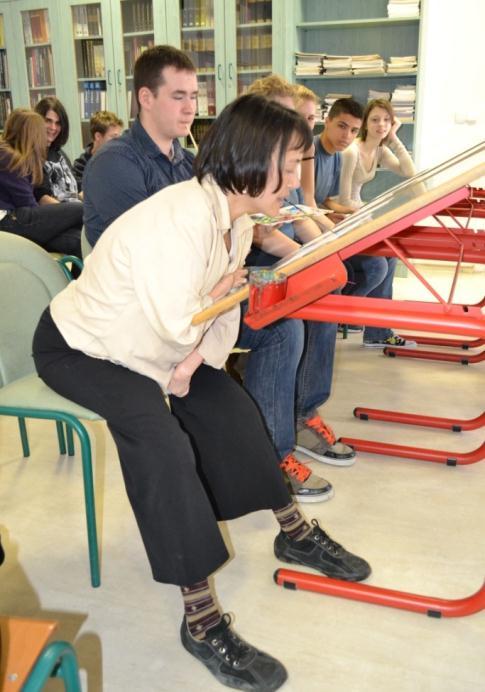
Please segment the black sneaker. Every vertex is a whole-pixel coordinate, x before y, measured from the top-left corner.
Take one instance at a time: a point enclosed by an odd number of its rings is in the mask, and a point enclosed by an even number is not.
[[[242,640],[230,627],[231,619],[228,614],[224,614],[220,623],[208,630],[205,638],[199,642],[190,635],[184,618],[181,628],[181,638],[184,648],[208,668],[218,681],[231,688],[253,692],[271,692],[278,689],[287,679],[287,672],[280,662]]]
[[[318,570],[327,576],[348,581],[360,581],[366,579],[371,573],[371,568],[365,560],[347,551],[339,544],[334,541],[320,528],[317,520],[312,519],[313,528],[308,537],[298,541],[289,537],[287,533],[281,531],[276,538],[274,544],[274,551],[277,558],[286,562],[295,563]]]

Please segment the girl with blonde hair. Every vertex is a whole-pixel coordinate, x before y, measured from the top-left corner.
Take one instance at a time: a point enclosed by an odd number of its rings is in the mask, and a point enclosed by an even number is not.
[[[40,115],[27,109],[14,109],[7,119],[2,140],[0,140],[0,230],[17,234],[29,239],[48,250],[80,256],[80,236],[82,220],[77,205],[57,205],[39,206],[34,196],[33,185],[41,183],[43,178],[43,166],[46,154],[47,143],[44,120]]]

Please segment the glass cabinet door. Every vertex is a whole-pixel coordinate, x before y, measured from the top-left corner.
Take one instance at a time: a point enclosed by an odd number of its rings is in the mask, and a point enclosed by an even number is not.
[[[8,68],[7,52],[5,42],[5,31],[4,18],[3,14],[0,14],[0,130],[3,130],[4,124],[12,109],[12,95],[10,89],[10,80]]]
[[[47,96],[55,96],[55,76],[51,40],[51,33],[48,9],[32,9],[21,12],[23,35],[28,82],[29,98],[31,107],[34,108],[38,101]]]
[[[272,0],[236,0],[236,44],[237,66],[237,90],[234,96],[244,94],[254,80],[272,72]]]
[[[72,36],[74,47],[77,90],[78,94],[83,146],[87,145],[91,138],[89,130],[89,120],[94,113],[107,108],[106,100],[107,82],[105,48],[102,11],[101,3],[75,4],[71,6]]]
[[[136,117],[138,110],[133,88],[133,68],[136,60],[146,49],[155,46],[154,16],[152,0],[121,0],[121,18],[124,59],[124,68],[128,117],[131,122]],[[119,86],[122,79],[120,69],[116,69],[116,79]]]
[[[224,67],[219,59],[216,63],[214,0],[179,0],[181,35],[180,47],[190,57],[196,68],[198,80],[198,94],[197,115],[192,128],[193,142],[187,142],[187,146],[192,147],[199,142],[204,133],[210,125],[217,112],[216,80],[222,81]]]

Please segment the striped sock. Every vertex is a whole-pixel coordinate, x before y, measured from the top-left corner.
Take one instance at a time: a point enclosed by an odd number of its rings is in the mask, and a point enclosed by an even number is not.
[[[292,502],[284,508],[274,511],[275,516],[282,530],[289,535],[289,537],[298,541],[307,537],[310,533],[312,529],[303,516],[297,506],[295,502]]]
[[[198,640],[202,640],[206,635],[207,630],[216,625],[221,619],[221,614],[218,607],[215,602],[207,579],[190,586],[181,587],[182,595],[184,602],[185,614],[188,630],[193,637]]]

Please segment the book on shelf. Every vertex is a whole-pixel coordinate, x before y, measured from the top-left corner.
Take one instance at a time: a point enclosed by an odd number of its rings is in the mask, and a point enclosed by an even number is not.
[[[51,50],[50,46],[43,46],[36,48],[30,48],[27,55],[27,66],[29,78],[29,87],[34,88],[53,85],[54,81],[54,70]]]
[[[361,74],[385,74],[385,63],[382,57],[378,54],[370,54],[368,55],[358,55],[352,56],[351,63],[352,69],[352,73],[356,75]]]
[[[327,115],[332,105],[338,100],[344,98],[352,98],[352,94],[346,93],[342,93],[330,92],[325,95],[323,100],[322,107],[322,119]]]
[[[153,31],[153,17],[152,4],[151,0],[134,0],[128,4],[128,2],[122,3],[123,21],[123,29],[124,33],[140,32],[145,31]]]
[[[2,51],[0,54],[0,88],[5,89],[9,89],[9,78],[7,58],[6,52]]]
[[[106,85],[104,81],[89,81],[84,83],[83,88],[79,93],[80,103],[80,110],[82,119],[90,119],[93,114],[101,110],[106,110]]]
[[[139,56],[146,50],[154,46],[154,38],[146,34],[145,36],[125,37],[124,49],[125,59],[125,66],[126,74],[133,74],[134,64]]]
[[[207,82],[204,80],[200,80],[198,84],[197,107],[197,115],[200,117],[207,116],[209,115],[208,104],[208,99]]]
[[[50,31],[47,10],[40,10],[36,11],[29,11],[28,13],[30,28],[30,34],[32,39],[31,44],[37,44],[48,43],[49,41]]]
[[[5,40],[4,25],[4,21],[3,14],[0,14],[0,49],[4,49],[5,47]]]
[[[3,129],[4,124],[6,120],[12,111],[12,102],[11,95],[6,93],[0,93],[0,129]]]
[[[414,118],[415,108],[416,90],[414,85],[398,85],[391,94],[391,101],[395,115],[401,122],[406,123],[413,122]]]

